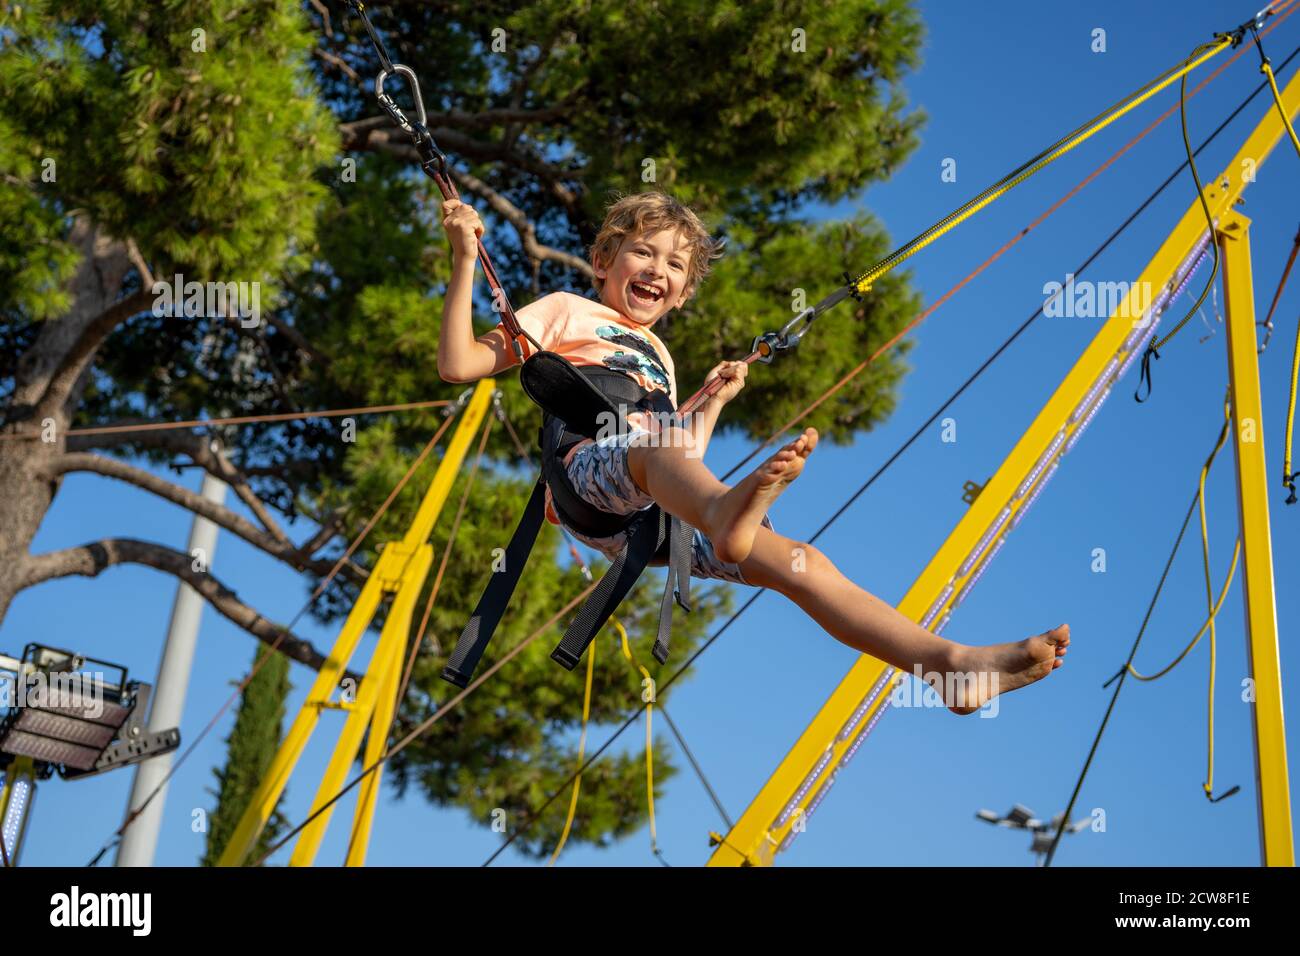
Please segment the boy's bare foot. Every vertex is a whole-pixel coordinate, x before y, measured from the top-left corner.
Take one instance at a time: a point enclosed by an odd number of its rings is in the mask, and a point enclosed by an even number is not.
[[[936,688],[945,698],[945,702],[954,713],[965,715],[977,711],[996,695],[1017,689],[1037,681],[1062,665],[1070,640],[1070,629],[1067,623],[1045,633],[1017,642],[978,647],[964,646],[956,656],[954,671],[965,678],[955,678],[948,693],[944,688]]]
[[[817,444],[818,434],[814,428],[806,428],[803,434],[785,446],[715,502],[710,509],[708,533],[718,557],[725,562],[739,563],[749,556],[757,530],[772,503],[801,472],[807,459]]]

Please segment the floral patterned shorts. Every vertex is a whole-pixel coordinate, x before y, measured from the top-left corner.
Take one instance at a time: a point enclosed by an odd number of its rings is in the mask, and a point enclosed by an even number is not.
[[[628,465],[628,447],[638,434],[649,434],[643,429],[631,429],[581,446],[572,455],[565,471],[575,490],[582,499],[600,510],[620,515],[648,509],[655,504],[654,499],[640,490],[632,478]],[[696,578],[721,580],[747,585],[738,564],[725,562],[718,558],[709,539],[699,530],[694,531],[692,549],[691,575]],[[615,560],[627,544],[625,531],[608,538],[591,538],[569,529],[576,539],[600,552],[611,561]],[[762,523],[771,530],[771,521],[765,516]]]

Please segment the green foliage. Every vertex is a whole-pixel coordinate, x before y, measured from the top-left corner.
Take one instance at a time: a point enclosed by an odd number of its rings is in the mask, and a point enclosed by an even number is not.
[[[310,178],[339,148],[329,113],[316,98],[305,55],[312,41],[296,5],[288,0],[250,4],[241,0],[167,0],[161,3],[91,0],[39,0],[33,3],[8,3],[1,27],[16,32],[0,54],[0,93],[12,138],[3,158],[5,172],[27,183],[36,155],[56,160],[57,181],[35,185],[65,211],[75,206],[92,211],[96,222],[116,237],[132,237],[160,277],[177,270],[208,280],[271,281],[301,256],[312,235],[321,190]],[[23,190],[25,185],[5,182],[4,190]],[[9,150],[24,160],[9,163]]]
[[[101,347],[75,423],[89,426],[134,417],[168,420],[456,398],[465,388],[439,381],[435,357],[449,260],[435,193],[405,155],[392,156],[353,125],[378,114],[371,85],[378,63],[358,20],[336,3],[327,29],[316,5],[290,0],[0,0],[0,217],[19,226],[0,235],[0,345],[0,397],[38,324],[67,310],[66,281],[76,260],[66,241],[70,212],[84,209],[112,235],[133,239],[157,276],[263,282],[264,329],[248,332],[214,317],[135,316]],[[810,304],[883,256],[892,244],[871,215],[812,226],[813,211],[855,199],[909,156],[923,117],[906,109],[897,81],[919,61],[920,17],[907,0],[709,0],[432,3],[397,0],[370,8],[394,58],[416,69],[433,125],[456,170],[467,170],[532,222],[538,242],[582,256],[612,193],[662,187],[694,205],[727,243],[727,254],[695,299],[656,328],[673,352],[682,397],[693,393],[713,364],[745,354],[753,337],[787,322],[803,294]],[[486,824],[497,807],[515,827],[574,770],[583,674],[557,668],[548,656],[561,631],[555,626],[393,761],[390,779]],[[336,516],[343,531],[325,553],[335,557],[385,498],[443,419],[440,410],[356,417],[354,442],[340,418],[254,425],[223,434],[229,452],[264,502],[290,516],[295,541]],[[395,732],[401,737],[450,698],[438,675],[520,512],[536,472],[495,420]],[[904,272],[891,272],[862,303],[848,302],[822,318],[794,354],[755,369],[719,427],[762,440],[912,320],[920,303]],[[644,753],[634,746],[588,770],[573,839],[604,844],[645,824]],[[586,585],[548,524],[483,669],[549,619]],[[895,347],[804,420],[844,444],[890,415],[905,367]],[[589,292],[585,280],[553,261],[530,262],[513,227],[470,194],[487,222],[486,244],[517,306],[553,288]],[[600,636],[593,722],[611,728],[640,706],[640,683],[608,630]],[[676,616],[670,669],[680,664],[732,607],[733,592],[697,583],[696,611]],[[402,536],[439,461],[450,431],[354,557],[372,567],[379,543]],[[620,613],[646,666],[663,577],[650,573]],[[528,446],[541,419],[509,373],[498,378],[502,408]],[[539,857],[555,845],[567,801],[559,799],[516,846]],[[337,580],[313,611],[331,620],[350,607],[357,585]],[[469,472],[460,472],[431,541],[440,557]],[[655,781],[669,781],[676,767],[658,741]],[[484,331],[497,320],[480,288],[475,323]],[[121,452],[169,462],[168,452],[126,445]],[[41,180],[43,159],[56,160],[57,181]]]
[[[225,767],[213,771],[219,789],[210,792],[217,798],[216,808],[210,816],[206,850],[200,865],[215,866],[233,834],[243,813],[270,766],[280,742],[286,699],[290,690],[287,658],[277,652],[269,652],[269,657],[244,688],[231,734],[227,739],[227,761]],[[277,805],[249,855],[249,862],[260,859],[289,827]],[[267,651],[260,647],[254,658],[254,667]]]

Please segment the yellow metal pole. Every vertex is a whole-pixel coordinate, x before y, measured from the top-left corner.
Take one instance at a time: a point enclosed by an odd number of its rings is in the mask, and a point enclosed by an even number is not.
[[[219,860],[218,866],[242,866],[280,797],[317,724],[321,709],[332,706],[329,701],[364,632],[370,625],[385,595],[396,593],[419,546],[424,544],[448,495],[475,433],[488,411],[495,387],[492,379],[481,379],[476,385],[410,529],[401,542],[390,542],[383,548],[326,661],[314,681],[310,692]]]
[[[318,722],[322,708],[327,706],[345,668],[372,619],[385,592],[382,583],[386,573],[397,574],[395,555],[382,553],[348,616],[328,657],[318,673],[300,710],[244,812],[235,831],[218,861],[218,866],[238,866],[243,864],[272,813],[288,781]]]
[[[366,673],[311,806],[313,815],[342,789],[348,772],[354,762],[364,733],[374,713],[382,691],[389,683],[388,676],[393,660],[400,657],[409,637],[413,612],[422,585],[432,562],[432,547],[426,543],[420,547],[410,562],[389,611]],[[308,866],[312,864],[336,805],[327,808],[301,831],[290,860],[290,866]]]
[[[493,379],[481,379],[476,385],[443,459],[444,463],[454,462],[455,467],[446,469],[440,467],[402,543],[409,550],[413,550],[427,540],[449,494],[456,475],[482,420],[488,412],[495,387]]]
[[[366,768],[376,763],[384,754],[397,703],[396,699],[406,644],[393,642],[390,651],[390,658],[384,668],[382,681],[371,720],[361,767]],[[382,763],[363,780],[360,786],[349,843],[344,866],[364,866],[383,770]],[[419,581],[411,581],[412,593],[418,595],[423,583],[423,575]]]
[[[1234,211],[1220,225],[1219,241],[1223,256],[1223,276],[1240,530],[1242,541],[1242,572],[1247,648],[1253,691],[1252,720],[1262,863],[1268,866],[1294,866],[1294,855],[1272,557],[1269,502],[1249,240],[1249,220]]]
[[[1149,328],[1135,323],[1144,317],[1155,290],[1169,290],[1189,264],[1188,258],[1199,244],[1208,241],[1204,212],[1198,199],[1192,203],[1115,310],[950,535],[898,604],[899,611],[933,632],[941,631],[1033,499],[1038,495],[1112,387],[1144,347]],[[864,743],[902,676],[886,663],[864,654],[856,661],[727,835],[718,838],[709,866],[767,865],[800,832],[843,768]],[[1283,123],[1272,104],[1220,176],[1206,184],[1205,196],[1214,220],[1226,217],[1284,133]],[[1281,95],[1286,113],[1293,117],[1300,108],[1300,76],[1296,74]]]

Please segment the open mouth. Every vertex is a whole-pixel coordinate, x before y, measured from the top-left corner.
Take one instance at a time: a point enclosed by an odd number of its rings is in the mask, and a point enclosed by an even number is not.
[[[642,304],[651,305],[661,300],[663,296],[663,291],[648,283],[633,281],[628,285],[634,299]]]

